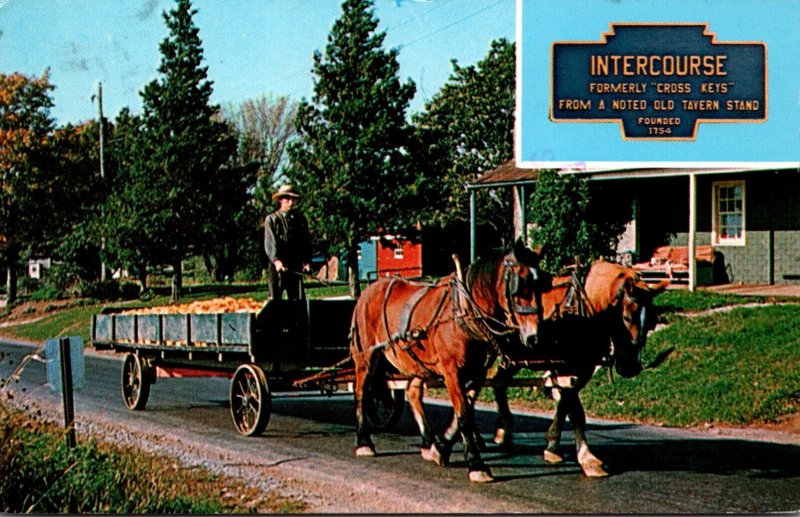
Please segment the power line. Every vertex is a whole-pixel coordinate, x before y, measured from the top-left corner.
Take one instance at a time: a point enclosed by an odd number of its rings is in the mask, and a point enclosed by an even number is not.
[[[508,0],[498,0],[498,1],[478,10],[450,23],[421,36],[407,43],[398,45],[402,48],[416,43],[453,27],[464,21],[465,21],[502,3]]]

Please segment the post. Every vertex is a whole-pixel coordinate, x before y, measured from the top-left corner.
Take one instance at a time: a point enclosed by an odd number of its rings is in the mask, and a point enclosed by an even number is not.
[[[529,240],[527,232],[527,190],[525,185],[521,185],[519,188],[520,218],[521,232],[521,236],[526,247],[529,245]]]
[[[691,293],[696,290],[697,283],[696,272],[697,274],[696,259],[696,222],[697,217],[696,208],[696,197],[697,179],[695,173],[689,173],[689,220],[688,243],[688,264],[689,268],[688,289]]]
[[[474,189],[470,189],[469,193],[470,195],[470,234],[470,263],[474,262],[476,258],[476,194]]]
[[[62,397],[64,409],[64,425],[67,433],[66,438],[67,448],[72,450],[76,445],[76,439],[74,427],[74,407],[70,342],[70,338],[60,338],[59,342],[60,352],[62,391]]]
[[[105,145],[104,140],[104,136],[105,128],[103,111],[102,90],[102,83],[99,83],[98,88],[98,93],[99,129],[99,163],[101,183],[103,190],[103,199],[105,199],[106,190],[104,162],[104,149]],[[105,281],[107,278],[107,270],[105,262],[101,260],[101,281]],[[101,237],[101,248],[105,250],[105,238]]]

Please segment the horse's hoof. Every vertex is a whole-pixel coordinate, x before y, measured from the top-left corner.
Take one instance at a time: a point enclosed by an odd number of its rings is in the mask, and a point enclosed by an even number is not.
[[[470,482],[479,483],[490,483],[496,480],[488,469],[485,471],[469,471],[469,478]]]
[[[374,457],[376,454],[375,448],[371,446],[364,445],[356,448],[355,451],[355,455],[358,457]]]
[[[564,462],[564,458],[560,455],[545,448],[544,455],[544,461],[549,464],[558,464]]]
[[[600,478],[609,476],[608,472],[603,468],[601,463],[592,463],[581,465],[582,470],[587,477]]]
[[[422,458],[427,461],[430,461],[441,467],[445,467],[446,465],[439,450],[434,443],[428,448],[423,448],[420,450]]]

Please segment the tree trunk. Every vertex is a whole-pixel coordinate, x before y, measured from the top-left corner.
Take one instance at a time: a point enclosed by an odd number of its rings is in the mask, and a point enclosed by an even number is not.
[[[140,280],[142,284],[142,291],[145,291],[148,287],[147,262],[142,262],[137,268],[137,276]]]
[[[170,302],[176,302],[181,299],[182,289],[182,260],[178,259],[173,266],[173,273],[171,289],[171,293]]]
[[[211,258],[208,253],[204,253],[203,256],[204,267],[205,267],[207,272],[211,278],[215,281],[219,282],[219,274],[218,267],[215,267],[213,262]]]
[[[7,255],[7,302],[8,306],[16,302],[18,293],[17,288],[17,264],[19,257],[19,252],[16,246],[13,245],[8,248]]]
[[[350,293],[353,298],[358,298],[361,292],[359,274],[359,269],[357,252],[358,246],[350,244],[347,254],[348,274]]]
[[[17,284],[16,261],[12,261],[10,260],[7,267],[7,301],[8,307],[15,302],[17,298]]]

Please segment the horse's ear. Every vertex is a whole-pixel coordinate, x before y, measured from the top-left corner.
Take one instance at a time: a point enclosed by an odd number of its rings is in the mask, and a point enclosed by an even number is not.
[[[664,292],[670,284],[670,280],[665,280],[653,286],[649,286],[648,289],[651,297],[654,297]]]
[[[643,296],[651,299],[664,292],[671,282],[668,280],[663,281],[653,286],[649,285],[641,280],[637,280],[634,285],[635,292],[637,296]]]
[[[516,260],[524,264],[534,267],[538,266],[540,259],[540,254],[528,248],[520,236],[516,241],[512,253]]]

